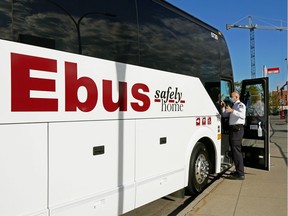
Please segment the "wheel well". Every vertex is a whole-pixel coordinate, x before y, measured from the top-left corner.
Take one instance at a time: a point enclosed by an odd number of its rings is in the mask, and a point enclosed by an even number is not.
[[[215,166],[216,162],[215,155],[215,150],[214,145],[212,140],[207,137],[204,137],[200,139],[199,142],[201,142],[205,145],[208,150],[209,155],[209,159],[210,159],[212,164],[211,169],[212,167],[211,173],[215,173]]]

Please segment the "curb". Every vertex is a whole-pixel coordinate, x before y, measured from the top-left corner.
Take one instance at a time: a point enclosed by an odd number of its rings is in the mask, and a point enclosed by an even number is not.
[[[219,179],[216,180],[200,194],[187,206],[180,212],[176,215],[179,216],[185,216],[190,212],[205,198],[219,186],[220,186],[224,179],[220,177],[226,172],[221,172],[219,175]]]

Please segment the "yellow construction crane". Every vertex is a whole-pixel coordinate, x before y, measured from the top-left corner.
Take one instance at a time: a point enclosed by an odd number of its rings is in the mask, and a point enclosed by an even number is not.
[[[256,78],[256,74],[255,57],[255,36],[254,31],[255,29],[268,30],[280,30],[278,31],[288,30],[288,28],[286,27],[278,27],[273,25],[269,26],[260,26],[256,24],[253,23],[252,18],[251,16],[247,16],[242,19],[236,23],[233,24],[226,24],[226,29],[228,30],[232,28],[250,29],[250,48],[251,66],[251,78]],[[238,25],[237,23],[238,23],[244,19],[245,19],[248,18],[248,25]]]

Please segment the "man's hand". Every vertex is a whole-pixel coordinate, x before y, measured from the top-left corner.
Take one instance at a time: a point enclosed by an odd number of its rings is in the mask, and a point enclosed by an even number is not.
[[[227,106],[225,111],[229,113],[233,112],[234,111],[229,105]]]

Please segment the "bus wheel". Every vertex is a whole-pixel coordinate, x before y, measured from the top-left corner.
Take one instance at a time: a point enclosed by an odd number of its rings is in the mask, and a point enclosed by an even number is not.
[[[211,164],[209,159],[209,155],[206,147],[203,143],[199,142],[198,142],[195,147],[195,148],[192,153],[192,155],[190,161],[189,177],[188,188],[190,192],[197,195],[203,191],[207,183],[209,176]]]

